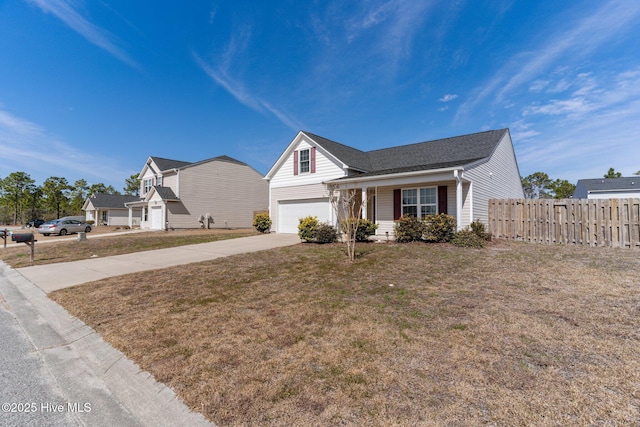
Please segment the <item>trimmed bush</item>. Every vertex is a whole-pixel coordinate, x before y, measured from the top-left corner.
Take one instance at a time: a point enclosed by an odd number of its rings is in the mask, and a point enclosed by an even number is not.
[[[469,228],[464,229],[454,233],[451,239],[450,243],[456,246],[461,247],[479,248],[483,248],[485,244],[485,239],[477,234],[473,230]]]
[[[394,227],[395,240],[400,243],[418,241],[422,239],[424,225],[421,220],[413,216],[404,215],[398,219]]]
[[[368,219],[362,219],[359,224],[358,228],[356,232],[356,241],[362,242],[364,241],[368,241],[370,236],[375,234],[376,230],[378,229],[378,225]]]
[[[316,230],[315,237],[315,241],[318,243],[332,243],[337,241],[337,232],[336,228],[332,225],[328,223],[319,223]]]
[[[452,215],[444,214],[434,214],[428,215],[423,218],[424,226],[424,239],[430,242],[449,242],[453,236],[456,226],[456,220]]]
[[[313,216],[308,216],[304,218],[299,218],[298,233],[300,239],[309,242],[315,239],[319,224],[317,217]]]
[[[357,242],[364,242],[369,240],[368,238],[372,235],[374,235],[378,227],[378,225],[367,219],[360,219],[359,222],[355,237]],[[350,219],[342,221],[341,226],[342,232],[346,233],[348,225],[358,220],[355,218],[350,218]]]
[[[257,214],[253,222],[253,226],[257,231],[261,233],[265,233],[270,230],[271,224],[272,226],[272,221],[268,214],[264,213],[260,214]]]

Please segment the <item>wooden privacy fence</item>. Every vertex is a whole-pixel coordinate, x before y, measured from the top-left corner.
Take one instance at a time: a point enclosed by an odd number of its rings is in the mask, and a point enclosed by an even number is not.
[[[547,244],[572,244],[590,246],[604,246],[640,249],[640,199],[633,199],[605,199],[599,200],[577,199],[490,199],[489,204],[489,228],[494,237]]]

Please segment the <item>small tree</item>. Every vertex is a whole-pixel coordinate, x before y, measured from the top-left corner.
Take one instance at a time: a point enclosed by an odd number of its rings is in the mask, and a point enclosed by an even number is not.
[[[612,166],[604,176],[604,178],[618,178],[622,177],[622,174],[620,172],[616,172],[614,168]]]
[[[363,207],[368,200],[362,201],[362,192],[355,183],[351,188],[348,184],[346,188],[337,184],[329,184],[327,185],[332,206],[337,215],[338,222],[341,226],[342,231],[347,250],[347,254],[350,262],[354,262],[355,258],[355,249],[358,230],[362,222],[362,215]]]

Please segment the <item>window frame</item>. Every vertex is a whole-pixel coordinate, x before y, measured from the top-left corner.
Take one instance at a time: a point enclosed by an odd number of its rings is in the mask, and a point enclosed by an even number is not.
[[[418,218],[422,218],[427,215],[432,213],[427,213],[423,214],[423,208],[433,207],[433,215],[438,213],[438,186],[426,186],[424,187],[410,187],[401,189],[401,205],[400,209],[401,215],[411,215]],[[435,202],[426,203],[425,199],[430,196],[427,194],[423,195],[423,190],[429,190],[433,191],[433,196],[435,196]],[[408,209],[405,208],[415,208],[415,213],[411,212],[407,213]],[[412,191],[416,194],[407,196],[405,192],[410,192]],[[408,204],[404,202],[408,200]],[[415,203],[412,202],[415,198]]]
[[[311,149],[307,148],[308,149],[302,149],[298,151],[298,162],[299,174],[306,174],[311,173]],[[303,153],[306,153],[306,160],[303,160]],[[306,171],[305,169],[304,171],[305,167],[306,165]]]
[[[147,178],[143,180],[143,184],[144,194],[146,194],[150,191],[153,186],[153,178]]]

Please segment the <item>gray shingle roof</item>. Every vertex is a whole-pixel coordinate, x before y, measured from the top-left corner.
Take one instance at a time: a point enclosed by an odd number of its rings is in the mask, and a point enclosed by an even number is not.
[[[156,186],[153,187],[160,197],[164,200],[179,200],[179,198],[178,198],[170,187]]]
[[[138,201],[141,199],[136,196],[95,193],[90,196],[91,202],[95,209],[116,208],[126,208],[124,204],[131,202]]]
[[[581,185],[588,191],[611,191],[640,190],[640,176],[636,176],[634,177],[608,178],[588,179],[583,179],[579,180],[576,186]]]
[[[352,168],[365,172],[365,175],[376,175],[443,168],[466,165],[482,159],[488,158],[493,152],[500,141],[508,131],[508,129],[499,129],[460,136],[364,152],[307,132],[304,133],[329,152]]]
[[[174,160],[151,156],[151,158],[158,167],[163,171],[171,169],[178,169],[185,166],[190,164],[190,162],[186,162],[182,161]]]

